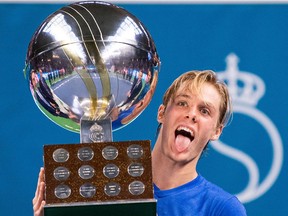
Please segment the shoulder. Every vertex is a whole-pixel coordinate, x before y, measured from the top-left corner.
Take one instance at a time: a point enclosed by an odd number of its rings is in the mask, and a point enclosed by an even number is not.
[[[213,207],[214,214],[212,215],[231,216],[246,216],[246,211],[243,205],[238,199],[236,196],[229,193],[220,187],[206,180],[205,178],[201,177],[202,178],[203,190],[205,190],[205,196],[207,200]]]

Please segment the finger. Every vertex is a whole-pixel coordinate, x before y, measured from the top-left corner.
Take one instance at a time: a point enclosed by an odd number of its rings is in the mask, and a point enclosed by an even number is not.
[[[33,205],[34,205],[38,198],[39,197],[40,189],[41,182],[44,182],[44,169],[45,168],[41,167],[38,178],[37,186],[36,188],[35,195],[32,201],[33,201]]]
[[[33,200],[38,197],[40,184],[42,181],[42,176],[41,178],[42,174],[42,169],[44,168],[41,167],[39,172],[37,185],[35,193],[34,198]]]
[[[34,216],[44,216],[44,207],[46,203],[44,202],[46,201],[42,201],[39,209],[35,210],[34,211]]]
[[[43,209],[43,201],[45,205],[44,197],[45,183],[43,182],[41,182],[39,186],[39,192],[38,196],[34,198],[33,203],[34,201],[33,206],[34,213],[39,212],[39,209],[40,211],[42,207]]]

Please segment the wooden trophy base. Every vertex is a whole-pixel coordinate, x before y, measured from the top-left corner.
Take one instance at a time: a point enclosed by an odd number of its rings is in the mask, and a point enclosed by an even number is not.
[[[75,216],[83,215],[87,216],[102,215],[120,215],[126,216],[131,215],[156,216],[156,203],[153,192],[151,156],[151,150],[150,141],[146,140],[136,141],[108,142],[72,144],[48,145],[44,145],[44,162],[46,189],[45,194],[46,205],[44,209],[45,216]]]

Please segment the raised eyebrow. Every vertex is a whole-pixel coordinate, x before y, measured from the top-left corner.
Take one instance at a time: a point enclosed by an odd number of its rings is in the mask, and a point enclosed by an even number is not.
[[[174,99],[181,98],[182,97],[186,99],[191,99],[192,98],[189,94],[181,93],[183,94],[179,94],[174,97]],[[203,104],[210,109],[216,110],[215,106],[213,105],[214,104],[207,101],[203,101]]]
[[[205,108],[206,107],[210,109],[215,110],[216,110],[215,106],[213,104],[206,101],[207,102],[204,101]]]
[[[175,99],[180,97],[181,98],[182,97],[187,98],[191,98],[191,96],[187,94],[178,94],[180,95],[177,95],[176,94]]]

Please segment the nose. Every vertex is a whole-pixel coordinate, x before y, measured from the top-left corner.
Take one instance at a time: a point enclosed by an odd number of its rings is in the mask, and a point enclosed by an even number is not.
[[[195,113],[197,113],[195,109],[191,109],[187,112],[186,117],[186,118],[191,119],[194,123],[197,122],[197,114]]]
[[[196,116],[194,116],[193,118],[192,116],[192,120],[195,124],[196,122]]]
[[[192,122],[196,123],[197,121],[196,115],[192,116],[194,117],[191,117]],[[186,118],[190,119],[189,115],[187,115]]]

